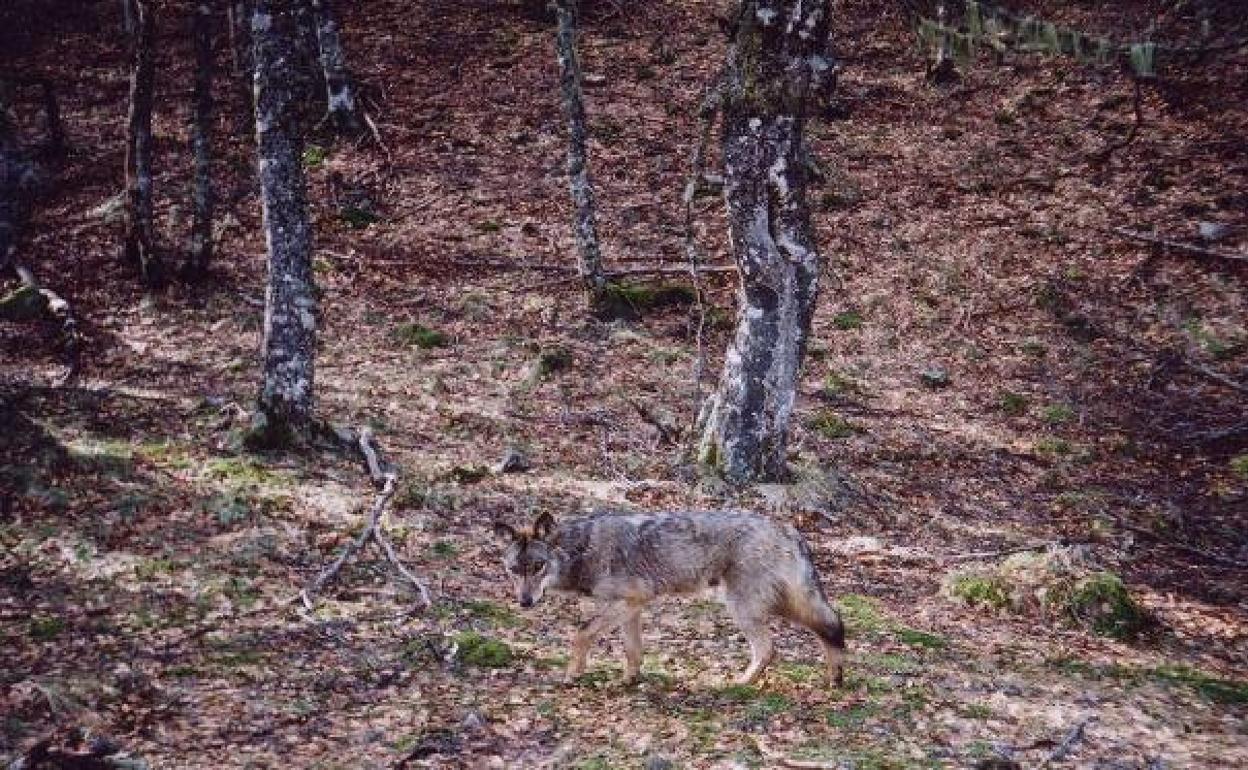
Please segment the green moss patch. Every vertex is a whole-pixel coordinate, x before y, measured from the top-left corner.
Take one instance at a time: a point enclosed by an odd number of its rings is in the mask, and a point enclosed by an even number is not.
[[[395,329],[393,335],[396,340],[405,345],[422,349],[429,349],[445,347],[449,345],[449,339],[444,333],[415,322],[409,322],[398,325]]]
[[[467,665],[484,668],[504,668],[509,666],[514,658],[514,654],[509,645],[502,641],[473,631],[458,633],[453,639],[458,648],[457,657]]]
[[[886,624],[886,620],[879,610],[876,601],[870,597],[854,594],[848,594],[841,597],[835,602],[848,629],[856,632],[881,630]]]
[[[846,331],[855,330],[861,328],[864,322],[863,316],[859,313],[855,311],[845,311],[835,315],[832,320],[834,326],[839,330]]]
[[[688,306],[696,302],[697,297],[694,288],[681,283],[671,282],[625,283],[608,283],[594,301],[594,313],[602,320],[635,319],[648,312],[674,307]]]
[[[815,413],[808,421],[807,426],[813,431],[830,440],[838,440],[848,438],[859,432],[860,428],[830,409],[822,409]]]

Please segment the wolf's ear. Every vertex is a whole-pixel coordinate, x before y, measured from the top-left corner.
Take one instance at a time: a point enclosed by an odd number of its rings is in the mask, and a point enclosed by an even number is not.
[[[544,512],[538,516],[533,525],[533,534],[536,539],[546,541],[553,535],[555,529],[556,523],[553,515],[548,512]]]
[[[517,536],[517,532],[512,526],[501,520],[495,520],[492,525],[494,533],[499,537],[513,542]]]

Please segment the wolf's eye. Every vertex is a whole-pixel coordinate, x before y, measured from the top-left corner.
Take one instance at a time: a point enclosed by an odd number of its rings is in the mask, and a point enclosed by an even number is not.
[[[546,561],[542,560],[535,560],[530,563],[531,570],[534,574],[542,572],[546,567]]]

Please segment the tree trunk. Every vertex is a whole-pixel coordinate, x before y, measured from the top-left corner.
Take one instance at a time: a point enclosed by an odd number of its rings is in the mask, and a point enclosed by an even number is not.
[[[121,0],[122,10],[122,19],[123,31],[127,38],[132,38],[136,31],[136,21],[135,0]]]
[[[41,92],[45,115],[45,126],[47,137],[46,152],[54,157],[64,156],[68,149],[68,144],[60,115],[59,106],[54,87],[50,78],[41,78],[40,83]]]
[[[574,228],[578,251],[578,268],[591,305],[596,305],[602,298],[607,287],[603,271],[601,252],[597,233],[594,194],[588,168],[586,118],[583,98],[580,66],[576,50],[576,0],[556,0],[557,23],[556,39],[562,101],[569,131],[567,167],[571,195],[575,209]]]
[[[7,107],[0,95],[0,273],[5,271],[16,252],[18,241],[27,223],[38,179],[38,169],[18,142],[15,129],[9,119]]]
[[[251,132],[254,128],[253,79],[254,75],[252,42],[250,29],[251,19],[251,3],[246,0],[235,0],[227,5],[228,27],[229,25],[234,80],[239,93],[239,101],[243,107],[240,132]]]
[[[725,72],[722,135],[725,176],[725,196],[732,245],[740,274],[738,324],[716,392],[705,401],[699,419],[699,459],[736,483],[777,480],[786,476],[787,441],[799,374],[815,306],[821,259],[814,239],[806,197],[806,168],[803,158],[803,129],[808,95],[832,69],[826,55],[829,1],[803,2],[799,0],[743,0]]]
[[[200,278],[205,274],[212,259],[213,247],[212,231],[214,198],[212,189],[210,140],[213,107],[212,92],[213,67],[212,26],[212,6],[205,0],[201,0],[195,7],[192,19],[192,34],[195,56],[194,101],[191,130],[194,170],[193,201],[193,220],[190,245],[186,268],[187,276],[192,280]]]
[[[329,0],[310,0],[315,17],[316,35],[320,63],[326,90],[328,117],[339,132],[345,135],[355,136],[362,132],[364,127],[352,78],[348,69],[338,26]]]
[[[316,316],[305,184],[301,160],[302,144],[295,119],[292,63],[295,56],[293,38],[295,0],[256,0],[252,20],[255,60],[256,139],[264,225],[268,255],[268,272],[263,343],[263,381],[248,443],[257,447],[280,447],[306,438],[312,424]]]
[[[152,200],[152,117],[154,93],[154,54],[155,34],[153,3],[149,0],[134,0],[138,35],[134,48],[134,65],[130,86],[130,100],[125,167],[127,200],[126,213],[126,231],[123,257],[129,263],[139,267],[145,288],[150,290],[158,287],[162,279],[162,264],[154,244]]]

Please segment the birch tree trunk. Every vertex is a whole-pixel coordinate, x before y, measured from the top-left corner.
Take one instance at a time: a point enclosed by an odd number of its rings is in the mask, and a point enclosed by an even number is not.
[[[574,207],[574,230],[578,252],[578,269],[591,306],[597,305],[604,295],[607,288],[596,225],[595,202],[593,188],[588,170],[586,117],[583,98],[581,72],[576,49],[576,0],[556,0],[557,27],[556,44],[560,75],[561,96],[569,133],[567,167],[571,195]]]
[[[210,137],[213,110],[212,85],[214,63],[212,45],[212,8],[208,0],[200,0],[195,7],[192,20],[192,33],[195,55],[194,103],[191,129],[194,164],[193,217],[190,248],[185,271],[190,279],[197,279],[205,274],[212,259],[213,247],[212,231],[214,198],[211,176],[211,154]]]
[[[301,156],[302,148],[294,109],[292,64],[295,55],[293,35],[295,0],[256,0],[252,20],[255,60],[256,140],[268,265],[263,341],[263,380],[249,440],[251,446],[273,448],[305,440],[312,426],[316,312],[310,254],[310,233]]]
[[[722,133],[726,203],[731,241],[740,276],[737,327],[717,389],[704,403],[699,419],[699,459],[735,483],[777,480],[786,476],[787,441],[798,379],[816,300],[821,259],[813,234],[806,198],[806,168],[802,158],[804,121],[808,95],[832,69],[825,55],[830,0],[743,0],[725,72]]]
[[[154,244],[152,200],[152,117],[154,93],[154,54],[155,34],[153,3],[149,0],[134,0],[138,30],[134,48],[134,64],[130,85],[130,97],[125,165],[126,183],[126,230],[123,257],[127,262],[140,268],[144,286],[149,290],[158,287],[162,279],[162,264]]]
[[[329,0],[310,0],[315,17],[316,35],[320,63],[326,88],[328,117],[339,132],[346,135],[357,135],[362,132],[364,127],[357,100],[354,84],[347,66],[338,26]]]

